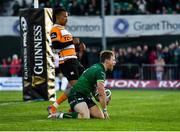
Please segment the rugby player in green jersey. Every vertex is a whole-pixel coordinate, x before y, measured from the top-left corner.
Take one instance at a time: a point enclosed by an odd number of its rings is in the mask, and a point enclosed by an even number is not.
[[[107,109],[107,103],[105,89],[104,84],[106,76],[106,71],[109,70],[113,71],[113,66],[116,64],[114,52],[107,50],[101,52],[100,57],[100,63],[95,64],[84,71],[84,72],[80,77],[77,82],[70,91],[69,95],[68,96],[68,101],[72,110],[74,110],[74,112],[68,113],[64,113],[60,112],[54,113],[48,116],[48,118],[82,118],[89,119],[90,117],[104,119],[110,118],[109,117]],[[98,95],[99,101],[101,108],[98,107],[98,106],[92,99],[93,94],[96,93],[96,91],[100,94]]]

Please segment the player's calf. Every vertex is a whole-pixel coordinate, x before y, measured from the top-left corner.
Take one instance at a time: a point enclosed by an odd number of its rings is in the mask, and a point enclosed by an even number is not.
[[[57,112],[57,108],[56,110],[55,106],[51,105],[49,106],[48,106],[47,110],[49,115],[53,114]]]

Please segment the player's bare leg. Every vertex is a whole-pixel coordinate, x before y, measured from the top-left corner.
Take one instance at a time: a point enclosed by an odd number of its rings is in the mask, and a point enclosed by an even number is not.
[[[105,119],[103,118],[105,118],[103,113],[100,108],[96,105],[92,106],[94,107],[89,108],[90,114],[93,118]]]
[[[62,93],[54,103],[54,104],[49,106],[48,109],[49,114],[52,114],[57,112],[57,109],[59,105],[65,101],[68,97],[67,96],[69,93],[71,87],[75,84],[77,80],[71,80],[70,82],[69,80],[69,84],[72,85]]]
[[[82,102],[77,104],[76,104],[74,108],[74,109],[78,114],[78,118],[81,118],[90,119],[90,113],[87,105],[86,102]]]
[[[90,113],[87,105],[86,102],[83,102],[76,104],[74,108],[75,112],[64,113],[60,112],[54,113],[49,115],[48,118],[56,119],[71,118],[87,119],[90,119]]]

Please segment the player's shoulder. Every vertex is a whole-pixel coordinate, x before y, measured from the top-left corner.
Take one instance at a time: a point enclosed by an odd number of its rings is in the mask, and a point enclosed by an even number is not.
[[[98,63],[93,65],[90,67],[93,69],[99,69],[100,67]]]
[[[98,63],[93,65],[96,72],[97,73],[105,73],[103,66],[101,63]]]
[[[102,63],[97,63],[96,65],[98,70],[104,71],[104,67]]]
[[[63,30],[64,28],[65,27],[57,24],[54,24],[51,30],[51,32],[56,31]]]

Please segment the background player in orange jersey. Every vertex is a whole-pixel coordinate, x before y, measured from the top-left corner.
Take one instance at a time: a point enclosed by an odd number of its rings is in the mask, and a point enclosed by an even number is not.
[[[84,69],[84,68],[80,63],[77,58],[76,51],[76,47],[86,48],[83,42],[80,42],[79,38],[74,38],[71,33],[67,30],[65,28],[66,24],[68,20],[68,13],[65,9],[59,8],[57,9],[55,9],[53,13],[54,17],[54,26],[52,27],[50,35],[51,35],[52,44],[52,48],[57,52],[58,52],[59,58],[59,69],[68,80],[71,86],[73,86],[76,82],[80,75],[83,73]],[[58,106],[67,99],[67,97],[69,89],[68,89],[64,91],[54,103],[48,107],[48,110],[49,114],[55,113],[57,109]]]

